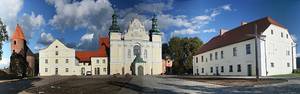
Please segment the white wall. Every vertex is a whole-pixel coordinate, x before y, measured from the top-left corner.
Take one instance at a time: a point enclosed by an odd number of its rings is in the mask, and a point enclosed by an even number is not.
[[[200,75],[212,75],[216,73],[216,69],[215,67],[219,66],[219,72],[220,70],[220,66],[224,66],[224,73],[220,73],[220,75],[247,75],[247,65],[250,64],[252,65],[252,75],[255,75],[255,39],[245,41],[229,45],[219,48],[200,54],[193,56],[193,74],[197,74],[197,68]],[[296,69],[295,53],[295,49],[296,48],[292,49],[292,44],[295,45],[295,42],[291,39],[290,35],[286,29],[279,27],[275,25],[271,25],[261,34],[267,36],[258,42],[258,49],[259,75],[264,76],[276,75],[281,74],[287,74],[292,73],[293,66]],[[251,44],[251,55],[246,55],[246,44]],[[237,52],[238,50],[237,56],[232,56],[233,52],[232,51],[233,47],[237,47]],[[242,68],[241,72],[237,72],[237,64],[241,64]],[[221,51],[222,49],[224,52],[224,59],[220,59]],[[229,65],[233,65],[233,72],[229,72]],[[218,60],[215,60],[215,52],[218,52]],[[210,61],[210,53],[214,54],[213,55],[213,59],[214,60]],[[214,70],[213,73],[210,73],[210,67],[213,67]],[[204,56],[204,62],[201,62],[201,56]],[[202,72],[201,68],[205,68],[205,73],[200,73]],[[198,63],[196,63],[196,59],[198,56]],[[271,63],[274,63],[274,67],[271,66]],[[206,57],[208,60],[208,62],[205,62]],[[273,34],[271,34],[271,30],[273,30]],[[281,37],[281,33],[283,33],[283,37]],[[291,64],[289,67],[287,63]],[[289,50],[289,56],[287,54]],[[294,63],[292,62],[294,58]]]
[[[58,75],[77,75],[77,69],[75,65],[75,50],[70,48],[68,48],[58,40],[55,40],[53,43],[46,48],[42,50],[39,51],[39,75],[42,76],[46,76],[55,75],[55,69],[58,68]],[[68,72],[66,72],[66,68],[68,68]],[[56,50],[58,53],[58,55],[56,55]],[[46,58],[48,61],[48,63],[46,63]],[[56,63],[56,58],[58,61],[58,63]],[[68,63],[67,64],[66,59],[68,59]],[[48,71],[46,73],[46,69],[47,67]]]
[[[250,64],[251,64],[252,68],[252,75],[255,75],[255,53],[254,43],[255,43],[254,39],[252,39],[246,41],[230,45],[220,48],[216,49],[200,54],[197,55],[193,57],[193,74],[197,73],[197,69],[198,69],[199,75],[212,75],[216,74],[216,67],[218,67],[219,73],[221,75],[247,75],[248,71],[247,70],[247,65]],[[251,52],[251,54],[246,54],[246,44],[250,44]],[[233,56],[233,48],[236,47],[237,51],[237,56]],[[240,64],[241,66],[241,72],[237,72],[237,65]],[[231,72],[229,72],[229,66],[232,65],[233,67],[233,71]],[[224,53],[224,57],[225,58],[221,59],[221,51],[225,52]],[[216,61],[215,56],[215,52],[218,52],[218,58]],[[210,60],[210,53],[214,54],[213,55],[212,60]],[[224,68],[224,72],[221,72],[221,66],[225,67]],[[211,74],[210,70],[210,67],[213,67],[213,71]],[[202,55],[204,59],[202,63],[201,57]],[[198,56],[198,63],[196,63],[196,59]],[[204,73],[202,73],[202,68],[204,68]],[[206,59],[207,57],[207,61],[206,63]]]

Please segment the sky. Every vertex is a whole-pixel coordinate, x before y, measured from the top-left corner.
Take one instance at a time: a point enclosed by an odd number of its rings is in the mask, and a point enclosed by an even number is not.
[[[0,18],[6,25],[10,36],[15,30],[16,24],[20,24],[23,30],[30,49],[35,53],[46,47],[56,39],[60,40],[68,46],[78,50],[92,50],[97,48],[97,42],[99,38],[107,36],[109,26],[111,25],[111,16],[115,11],[118,16],[118,21],[122,32],[126,32],[129,23],[133,18],[137,18],[141,20],[145,26],[147,31],[151,28],[151,18],[156,14],[160,31],[164,33],[163,38],[163,42],[168,42],[171,37],[197,37],[205,42],[209,41],[212,37],[218,35],[220,29],[224,28],[229,30],[239,26],[241,22],[248,22],[268,16],[271,17],[286,27],[295,41],[299,44],[300,28],[299,29],[300,21],[300,0],[218,0],[0,0]],[[0,64],[0,68],[7,67],[9,66],[9,58],[11,54],[10,47],[10,41],[6,41],[3,46],[4,53]],[[299,50],[296,55],[300,56]],[[296,49],[300,49],[298,45]]]

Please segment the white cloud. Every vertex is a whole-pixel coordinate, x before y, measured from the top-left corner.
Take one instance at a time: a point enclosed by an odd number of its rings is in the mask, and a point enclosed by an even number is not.
[[[291,37],[296,43],[298,40],[296,36],[297,35],[293,35],[292,33]]]
[[[188,35],[200,33],[200,32],[195,31],[194,29],[189,28],[187,29],[175,30],[171,35],[171,36],[182,35]]]
[[[11,32],[15,30],[15,26],[18,13],[19,13],[23,6],[23,0],[0,0],[0,15],[1,19],[7,26],[8,34],[11,35]]]
[[[222,7],[223,9],[228,11],[232,11],[231,4],[226,4],[228,5],[223,5]]]
[[[2,60],[0,60],[0,69],[3,69],[5,66],[5,68],[9,67],[10,62],[9,64],[10,61],[9,60],[11,59],[7,58],[2,58]]]
[[[42,32],[40,36],[40,39],[38,40],[38,44],[46,45],[46,46],[52,43],[55,39],[52,35],[53,34],[49,33]],[[39,46],[34,47],[36,48],[37,47],[42,48]]]
[[[81,28],[87,28],[96,27],[98,31],[92,31],[95,32],[108,30],[104,27],[108,27],[107,24],[111,18],[111,14],[113,13],[113,10],[109,1],[107,0],[89,0],[75,1],[69,2],[71,1],[55,0],[48,0],[49,3],[54,5],[57,14],[53,16],[53,17],[49,22],[50,24],[54,26],[58,29],[61,29],[62,31],[67,28],[72,28],[76,29]]]
[[[82,36],[80,40],[83,41],[91,41],[93,38],[94,34],[92,33],[90,34],[86,34]]]
[[[203,15],[199,15],[194,17],[190,19],[185,18],[182,20],[186,21],[186,24],[190,24],[189,25],[180,30],[176,30],[170,34],[172,35],[170,36],[183,35],[189,35],[199,33],[201,33],[196,31],[202,31],[206,33],[211,32],[215,32],[215,30],[214,29],[210,29],[202,30],[204,26],[208,24],[213,21],[214,21],[215,17],[221,14],[222,12],[227,11],[231,11],[232,9],[230,4],[226,4],[228,5],[223,5],[219,7],[210,9],[208,9],[204,12],[207,13]]]
[[[27,39],[33,38],[31,37],[33,36],[35,32],[33,31],[40,29],[40,28],[45,22],[45,21],[42,15],[37,15],[33,12],[32,11],[31,15],[24,13],[22,17],[21,16],[20,24],[21,24]]]
[[[297,52],[296,57],[300,57],[300,53],[298,53]]]
[[[203,30],[204,33],[208,33],[215,32],[217,30],[213,29],[207,29]]]

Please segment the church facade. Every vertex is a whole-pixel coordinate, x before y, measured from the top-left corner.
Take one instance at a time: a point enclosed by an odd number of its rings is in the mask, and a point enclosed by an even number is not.
[[[114,14],[113,16],[112,25],[110,28],[109,39],[110,37],[110,74],[120,74],[125,75],[123,74],[142,75],[155,75],[160,74],[163,72],[162,67],[162,53],[161,55],[162,50],[161,45],[162,47],[162,40],[161,36],[162,34],[157,28],[157,19],[154,17],[152,20],[152,29],[148,32],[146,31],[144,26],[138,19],[134,18],[130,23],[127,30],[123,31],[126,33],[121,33],[119,28],[117,24],[117,16]]]
[[[162,37],[161,39],[162,34],[157,27],[157,19],[154,17],[152,20],[152,29],[147,32],[143,24],[136,17],[130,22],[129,27],[124,33],[120,32],[120,29],[117,23],[117,18],[116,14],[113,14],[112,24],[109,30],[109,36],[105,37],[99,38],[99,49],[92,51],[77,51],[74,49],[66,47],[64,44],[57,40],[55,41],[48,47],[39,51],[39,76],[64,75],[111,75],[118,74],[123,75],[127,74],[134,75],[158,75],[163,73],[162,54]]]

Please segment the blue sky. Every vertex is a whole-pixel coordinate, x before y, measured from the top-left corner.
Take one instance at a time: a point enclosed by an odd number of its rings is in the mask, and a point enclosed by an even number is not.
[[[121,27],[121,31],[125,31],[130,20],[134,17],[138,18],[143,22],[146,27],[148,31],[151,23],[150,19],[155,14],[157,15],[160,29],[164,34],[163,42],[167,42],[172,36],[187,37],[199,37],[202,41],[206,42],[210,39],[218,34],[219,29],[223,28],[230,29],[237,27],[243,21],[252,21],[263,17],[270,16],[285,26],[296,41],[300,35],[299,30],[300,18],[300,12],[297,11],[300,9],[300,0],[273,0],[192,0],[0,0],[0,18],[8,25],[7,29],[11,35],[14,32],[16,24],[19,23],[23,29],[30,48],[36,53],[40,49],[47,47],[50,43],[56,39],[59,39],[69,46],[79,50],[91,50],[97,48],[97,41],[99,36],[106,36],[111,20],[111,16],[114,10],[119,16],[119,23]],[[0,68],[7,67],[10,54],[10,43],[9,41],[5,43],[3,48],[4,52],[3,59],[0,64]]]

